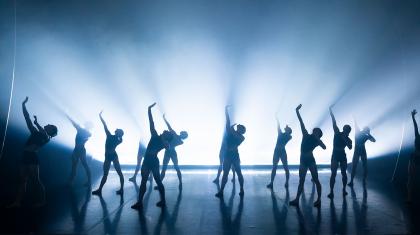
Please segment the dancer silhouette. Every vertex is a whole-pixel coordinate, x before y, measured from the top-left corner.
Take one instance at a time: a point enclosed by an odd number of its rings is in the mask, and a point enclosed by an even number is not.
[[[223,163],[226,153],[226,132],[224,132],[221,146],[219,152],[219,165],[217,175],[215,179],[214,178],[213,183],[219,184],[219,180],[223,167]],[[232,171],[233,175],[232,182],[236,181],[235,180],[235,172],[233,164],[232,166]]]
[[[313,150],[318,146],[326,150],[326,145],[322,142],[321,138],[323,134],[321,128],[314,128],[311,135],[309,134],[305,127],[305,126],[299,111],[303,105],[300,104],[296,109],[296,113],[298,117],[300,124],[303,137],[302,136],[301,150],[299,172],[299,182],[297,194],[295,199],[289,202],[290,205],[295,206],[299,206],[299,199],[303,191],[304,183],[308,168],[311,173],[314,184],[315,182],[317,193],[317,199],[314,203],[315,208],[321,206],[320,196],[321,198],[321,185],[318,178],[318,172],[316,162],[313,154]]]
[[[340,167],[342,176],[343,189],[342,190],[343,196],[347,195],[346,187],[347,181],[347,159],[345,151],[345,148],[352,149],[352,142],[349,136],[351,129],[350,125],[344,125],[342,133],[338,128],[335,117],[332,110],[333,105],[329,109],[332,121],[334,133],[333,146],[333,150],[331,162],[331,169],[330,188],[330,192],[328,196],[331,200],[335,196],[333,191],[338,167]]]
[[[148,143],[145,155],[143,164],[141,168],[141,176],[142,176],[138,200],[135,204],[131,206],[132,209],[141,210],[143,207],[143,201],[144,195],[146,191],[146,184],[151,172],[157,185],[160,195],[160,201],[156,205],[160,207],[164,208],[166,204],[164,187],[161,180],[159,172],[159,160],[157,156],[160,151],[165,148],[169,148],[169,143],[172,139],[173,135],[168,131],[165,131],[159,136],[155,128],[152,113],[152,108],[157,104],[154,103],[148,107],[148,115],[150,128],[151,138]]]
[[[73,126],[76,130],[77,131],[75,139],[75,146],[72,155],[72,167],[71,172],[68,183],[70,185],[72,185],[76,174],[77,167],[79,160],[81,161],[82,165],[85,170],[87,178],[87,183],[86,181],[85,186],[91,187],[91,174],[86,159],[86,151],[85,144],[91,136],[90,130],[93,126],[89,123],[86,123],[84,128],[82,127],[77,123],[70,117],[67,114],[67,117],[72,124]]]
[[[119,161],[117,152],[116,151],[116,147],[123,142],[122,136],[123,138],[124,133],[122,129],[116,129],[113,136],[110,132],[105,121],[102,116],[102,110],[99,115],[100,119],[102,123],[106,134],[105,151],[105,160],[103,164],[103,176],[101,180],[100,185],[98,189],[92,192],[93,195],[102,195],[102,189],[107,180],[108,175],[110,168],[111,163],[113,163],[115,170],[116,170],[120,180],[120,189],[115,192],[120,195],[123,195],[124,180]]]
[[[225,129],[226,127],[226,151],[223,163],[223,172],[221,188],[215,196],[220,198],[223,197],[223,191],[227,182],[227,179],[229,172],[233,164],[235,172],[237,173],[240,186],[240,191],[239,195],[242,196],[244,195],[244,191],[243,186],[244,181],[243,176],[241,171],[240,160],[238,149],[239,146],[245,139],[244,135],[246,131],[245,125],[238,124],[235,131],[235,125],[231,125],[230,120],[229,114],[228,110],[229,106],[225,107],[226,124]]]
[[[137,162],[134,174],[130,179],[129,177],[129,181],[134,182],[136,181],[136,178],[138,173],[140,169],[142,159],[145,153],[146,148],[145,147],[141,141],[139,141],[139,144],[137,156]]]
[[[289,177],[289,170],[287,157],[287,153],[285,147],[288,142],[292,139],[291,132],[292,134],[292,130],[287,124],[284,129],[284,133],[281,128],[279,120],[276,116],[277,124],[277,128],[278,134],[275,148],[273,156],[273,164],[271,176],[271,180],[267,187],[268,188],[272,189],[273,187],[273,183],[275,178],[279,160],[281,160],[285,171],[286,179],[285,187],[287,188],[288,187]]]
[[[169,143],[169,147],[165,148],[165,150],[162,168],[160,177],[163,182],[167,168],[168,165],[170,160],[172,160],[175,169],[177,173],[177,175],[179,182],[179,190],[182,190],[182,177],[181,172],[179,168],[178,163],[177,153],[175,148],[180,145],[184,144],[183,140],[184,140],[188,137],[188,133],[185,131],[181,131],[179,135],[176,132],[171,126],[169,122],[167,120],[165,115],[163,115],[163,118],[167,126],[169,131],[172,135],[172,139]],[[158,189],[157,185],[154,189]]]
[[[365,144],[368,140],[372,142],[376,142],[376,140],[370,133],[370,128],[368,127],[363,128],[363,130],[360,129],[356,121],[357,120],[354,120],[355,126],[355,144],[354,153],[352,161],[352,164],[351,179],[348,185],[351,187],[354,185],[353,181],[356,174],[357,167],[359,162],[359,159],[361,159],[363,167],[363,184],[366,184],[367,175],[368,171],[367,166],[367,156]]]
[[[411,113],[415,134],[415,150],[412,154],[409,161],[408,170],[408,175],[407,190],[408,188],[407,201],[409,203],[411,203],[415,185],[415,179],[417,168],[419,167],[420,163],[420,137],[417,123],[415,117],[418,111],[414,110]]]
[[[57,135],[58,130],[56,126],[49,124],[43,127],[38,123],[37,116],[34,116],[34,122],[32,123],[29,113],[26,107],[26,104],[30,98],[26,97],[22,104],[22,108],[27,127],[30,131],[30,135],[25,144],[24,150],[20,167],[20,182],[19,182],[17,195],[13,203],[7,207],[21,207],[21,202],[26,191],[26,188],[28,181],[34,182],[38,187],[41,193],[41,200],[33,206],[38,207],[42,206],[46,203],[45,192],[45,188],[40,178],[39,173],[39,158],[37,152],[53,138]]]

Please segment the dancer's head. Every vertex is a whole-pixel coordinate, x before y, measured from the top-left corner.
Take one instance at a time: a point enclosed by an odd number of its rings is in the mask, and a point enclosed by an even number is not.
[[[123,138],[124,132],[122,129],[117,129],[116,128],[115,133],[116,136],[121,138],[122,136]]]
[[[362,131],[363,132],[366,134],[370,134],[370,128],[368,127],[364,127]]]
[[[237,130],[236,131],[240,134],[242,135],[245,134],[246,130],[246,127],[244,125],[238,124],[237,126]]]
[[[317,127],[313,129],[312,134],[314,136],[319,139],[323,136],[323,133],[321,129]]]
[[[160,136],[164,142],[170,142],[172,140],[173,136],[171,132],[167,130],[165,130]]]
[[[54,125],[49,124],[45,126],[44,125],[44,129],[46,132],[50,137],[55,137],[57,135],[58,131],[57,127]]]
[[[180,137],[181,139],[185,139],[188,138],[188,132],[186,131],[181,131],[180,133]]]
[[[91,130],[93,127],[93,123],[89,121],[84,123],[84,128],[87,130]]]
[[[343,129],[343,133],[347,136],[350,134],[351,130],[351,126],[349,125],[344,125]]]
[[[292,130],[287,124],[286,127],[285,126],[284,131],[285,133],[290,135],[291,133],[292,135]]]

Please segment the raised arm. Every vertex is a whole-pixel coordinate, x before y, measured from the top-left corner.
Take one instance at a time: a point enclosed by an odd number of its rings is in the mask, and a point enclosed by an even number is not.
[[[329,108],[330,116],[331,116],[333,125],[334,133],[338,133],[339,131],[339,129],[337,125],[335,117],[333,113],[332,108],[334,106],[330,106]]]
[[[150,132],[152,136],[157,135],[158,135],[156,130],[155,127],[152,114],[152,108],[157,104],[155,103],[154,103],[148,107],[148,116],[149,120]]]
[[[226,106],[225,109],[226,125],[226,131],[229,131],[231,129],[230,118],[228,110],[229,106]]]
[[[325,150],[326,149],[326,145],[324,144],[322,140],[319,140],[319,141],[318,145],[323,149]]]
[[[302,106],[302,104],[300,104],[296,109],[296,113],[298,117],[300,124],[302,133],[305,134],[307,134],[308,133],[305,127],[304,123],[300,114],[300,110]]]
[[[414,127],[415,135],[417,138],[419,135],[419,133],[418,126],[416,121],[415,116],[417,113],[418,112],[414,109],[411,113]]]
[[[22,108],[24,117],[28,128],[31,133],[33,133],[37,132],[37,131],[33,124],[32,123],[31,119],[26,107],[26,103],[28,102],[28,97],[26,97],[22,104]]]
[[[166,116],[164,113],[163,118],[164,120],[169,130],[169,131],[174,132],[175,132],[168,121],[167,122]]]
[[[110,132],[105,121],[102,116],[103,111],[101,111],[99,115],[101,121],[104,127],[105,132],[107,136],[112,134]]]
[[[71,122],[75,129],[79,130],[80,129],[81,129],[80,125],[73,120],[70,116],[66,114],[67,119]]]
[[[48,135],[48,134],[40,124],[38,123],[37,116],[34,115],[34,123],[39,132],[44,133],[42,134]]]
[[[276,115],[277,127],[278,133],[282,134],[280,133],[282,133],[280,122],[277,116]]]
[[[372,142],[376,142],[376,139],[370,134],[368,134],[368,139]]]

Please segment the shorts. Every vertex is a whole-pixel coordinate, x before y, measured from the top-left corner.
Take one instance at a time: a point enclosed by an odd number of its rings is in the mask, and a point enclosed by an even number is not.
[[[300,161],[300,165],[305,166],[303,167],[308,167],[308,168],[313,165],[316,165],[316,162],[314,157],[312,153],[308,154],[301,154]]]
[[[109,153],[105,153],[105,160],[109,161],[113,161],[117,159],[118,157],[117,153],[115,152],[111,152]]]
[[[335,161],[341,164],[347,164],[347,160],[345,152],[337,151],[335,152],[333,152],[331,161]]]
[[[26,151],[24,151],[22,159],[22,164],[25,165],[39,165],[39,158],[36,152]]]

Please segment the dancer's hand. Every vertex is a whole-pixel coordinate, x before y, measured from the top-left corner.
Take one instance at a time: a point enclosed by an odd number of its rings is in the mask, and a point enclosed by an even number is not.
[[[27,96],[23,102],[23,104],[26,104],[27,103],[29,98]]]
[[[34,124],[38,125],[37,117],[38,116],[34,115]]]
[[[302,108],[302,104],[300,104],[296,107],[296,111],[298,111]]]
[[[102,117],[103,110],[101,110],[99,114],[100,117]]]
[[[156,104],[156,102],[155,102],[148,107],[149,109],[153,108]]]

